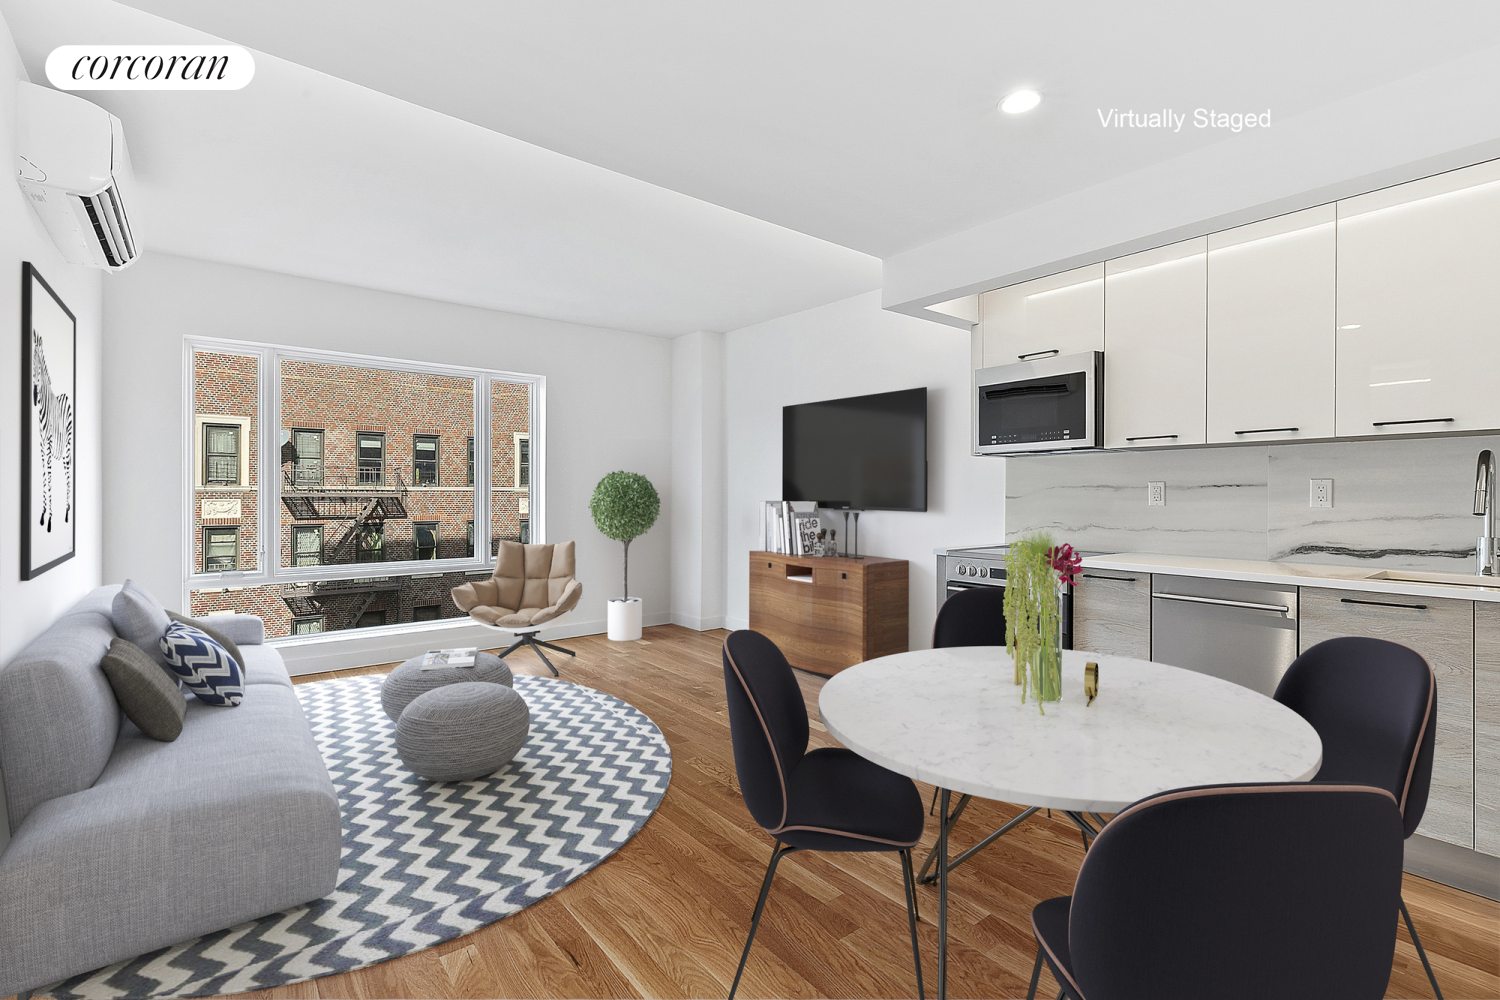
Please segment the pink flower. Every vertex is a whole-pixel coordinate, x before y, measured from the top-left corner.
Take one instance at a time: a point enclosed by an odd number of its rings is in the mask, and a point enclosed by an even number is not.
[[[1049,549],[1047,554],[1052,568],[1058,573],[1061,581],[1070,585],[1076,585],[1075,575],[1081,567],[1081,558],[1071,545],[1063,544]]]

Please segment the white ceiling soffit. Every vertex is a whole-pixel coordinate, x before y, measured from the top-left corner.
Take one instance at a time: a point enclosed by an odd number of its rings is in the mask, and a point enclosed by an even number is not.
[[[146,249],[595,326],[670,336],[701,330],[731,330],[880,287],[880,263],[872,257],[563,155],[278,58],[257,54],[255,79],[236,92],[90,92],[79,94],[121,117],[130,147],[142,206],[138,214]],[[184,43],[212,40],[200,32],[107,0],[0,0],[0,4],[32,80],[44,81],[44,57],[57,44]]]
[[[1500,7],[1491,0],[1371,0],[1358,4],[1285,0],[1017,3],[959,0],[938,4],[893,0],[761,0],[731,4],[673,0],[456,0],[419,4],[398,0],[128,0],[132,5],[549,149],[882,258],[1209,145],[1230,133],[1186,125],[1179,131],[1102,127],[1098,115],[1109,110],[1270,111],[1276,122],[1496,42]],[[1014,117],[996,112],[998,98],[1023,85],[1041,90],[1044,102],[1030,114]]]

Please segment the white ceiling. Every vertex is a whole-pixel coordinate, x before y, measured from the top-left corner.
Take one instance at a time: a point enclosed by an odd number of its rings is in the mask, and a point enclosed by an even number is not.
[[[261,51],[255,83],[237,94],[88,94],[126,122],[148,213],[147,248],[590,324],[675,336],[696,329],[728,330],[878,287],[880,258],[1171,160],[1231,135],[1187,126],[1179,133],[1101,128],[1098,109],[1271,110],[1274,123],[1476,51],[1500,41],[1500,5],[1484,0],[1318,4],[1302,0],[1045,3],[757,0],[753,3],[459,0],[129,0],[0,0],[34,79],[49,48],[62,43],[194,41],[197,29]],[[1023,84],[1043,91],[1043,106],[1019,119],[997,113],[997,98]]]
[[[1404,76],[1500,40],[1500,5],[1490,0],[1368,0],[1355,4],[1300,0],[1023,3],[988,0],[761,0],[709,4],[698,0],[443,0],[126,0],[132,5],[525,141],[881,258],[1164,160],[1227,136],[1187,126],[1179,134],[1100,128],[1097,108],[1269,110],[1279,120]],[[1029,116],[1014,118],[996,112],[997,98],[1023,84],[1043,91],[1045,103]]]
[[[122,118],[137,177],[140,227],[146,249],[603,327],[670,336],[701,330],[730,330],[880,287],[880,263],[872,257],[515,139],[280,59],[258,55],[256,77],[237,92],[88,92],[81,94]],[[201,33],[106,0],[0,0],[0,6],[33,81],[45,81],[43,62],[53,46],[71,43],[183,43],[205,40]]]

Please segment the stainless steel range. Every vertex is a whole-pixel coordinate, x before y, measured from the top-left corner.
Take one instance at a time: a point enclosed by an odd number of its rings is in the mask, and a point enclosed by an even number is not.
[[[937,553],[937,590],[936,599],[938,608],[953,594],[962,590],[980,587],[1004,589],[1006,582],[1005,561],[1008,545],[990,545],[942,550]],[[1067,587],[1064,593],[1059,611],[1062,627],[1064,648],[1072,648],[1072,587]]]

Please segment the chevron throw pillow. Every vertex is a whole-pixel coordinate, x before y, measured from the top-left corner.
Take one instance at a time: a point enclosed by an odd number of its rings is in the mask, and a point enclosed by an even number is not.
[[[172,669],[199,700],[209,705],[227,707],[239,706],[244,697],[244,684],[240,666],[224,647],[193,626],[174,621],[168,627],[159,645]]]

